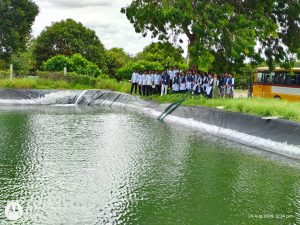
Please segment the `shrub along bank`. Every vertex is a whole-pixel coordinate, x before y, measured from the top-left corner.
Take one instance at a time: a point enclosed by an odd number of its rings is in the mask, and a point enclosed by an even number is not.
[[[77,75],[73,73],[68,73],[68,75],[58,72],[37,72],[37,76],[29,78],[28,77],[20,78],[16,78],[12,80],[8,79],[7,73],[0,80],[0,88],[5,88],[28,89],[70,89],[74,90],[97,89],[107,89],[120,92],[129,93],[130,89],[130,83],[127,81],[122,81],[118,82],[117,80],[113,79],[99,77],[97,78],[92,77],[83,75]]]

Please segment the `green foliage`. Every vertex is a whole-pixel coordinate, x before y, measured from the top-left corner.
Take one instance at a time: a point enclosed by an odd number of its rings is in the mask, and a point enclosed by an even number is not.
[[[164,67],[158,62],[151,62],[143,60],[141,60],[137,62],[131,62],[125,65],[117,71],[116,76],[117,79],[120,80],[128,80],[130,79],[133,72],[138,71],[146,71],[150,70],[159,71],[163,71],[164,69]]]
[[[53,24],[52,26],[46,28],[40,35],[37,39],[35,44],[34,53],[38,68],[46,61],[52,57],[58,55],[64,55],[69,57],[77,53],[81,54],[85,58],[95,64],[104,71],[107,70],[105,61],[106,55],[104,47],[94,31],[89,29],[85,27],[81,24],[71,19],[67,19]]]
[[[8,79],[10,76],[10,72],[8,71],[4,71],[0,70],[0,79]]]
[[[127,81],[118,82],[117,80],[113,79],[104,79],[100,77],[96,79],[86,76],[72,75],[65,76],[61,73],[53,72],[52,73],[46,72],[38,72],[39,77],[34,79],[26,78],[17,78],[12,80],[8,79],[0,79],[0,88],[30,89],[67,89],[76,90],[99,89],[105,89],[127,93],[130,93],[131,84]]]
[[[0,59],[8,61],[11,55],[19,52],[25,49],[26,43],[30,34],[31,27],[35,19],[39,12],[38,7],[33,1],[29,0],[0,0],[0,16],[1,20],[0,25]]]
[[[300,57],[300,38],[294,38],[300,36],[300,19],[299,15],[300,9],[300,4],[299,0],[292,0],[287,2],[282,0],[270,0],[260,1],[246,0],[242,1],[230,0],[184,0],[164,1],[149,0],[145,1],[133,0],[129,6],[122,8],[121,12],[125,13],[130,22],[134,25],[136,32],[141,33],[145,36],[149,33],[162,40],[170,40],[172,33],[174,38],[180,34],[185,34],[189,40],[189,53],[192,63],[196,64],[199,68],[206,71],[213,68],[217,72],[231,71],[236,70],[244,65],[246,59],[250,59],[257,64],[262,62],[265,55],[267,62],[271,69],[275,62],[287,66],[292,66],[295,59],[294,54]],[[255,48],[259,45],[258,52]]]
[[[77,74],[81,75],[85,75],[95,77],[102,75],[102,71],[94,64],[90,62],[79,54],[75,54],[70,58],[69,58],[63,55],[58,55],[51,58],[46,62],[45,62],[41,68],[42,70],[56,72],[63,71],[64,67],[68,67],[67,68],[69,72],[74,72]]]
[[[17,76],[27,76],[31,75],[35,73],[36,64],[34,58],[33,58],[31,49],[29,47],[29,49],[21,53],[15,54],[12,55],[11,60],[12,65],[13,63],[14,71]]]
[[[131,83],[127,81],[118,81],[114,79],[106,79],[98,78],[95,85],[96,89],[104,89],[121,92],[126,93],[130,93],[131,85]]]
[[[65,76],[62,72],[39,72],[41,71],[37,72],[37,76],[42,79],[57,81],[63,80],[64,81],[71,83],[73,83],[85,85],[94,86],[96,82],[96,78],[88,76],[82,75],[78,75],[74,73],[69,73]]]
[[[107,66],[108,68],[108,72],[111,77],[115,77],[116,74],[118,69],[119,69],[123,66],[131,61],[132,59],[129,54],[128,54],[121,48],[113,48],[109,50],[108,49],[106,56],[107,56],[106,61]]]
[[[182,56],[183,53],[183,49],[174,47],[168,42],[159,42],[157,43],[153,43],[145,47],[143,51],[136,56],[135,59],[137,61],[143,60],[151,62],[158,62],[166,69],[172,68],[172,67],[180,65],[186,64],[185,60]]]
[[[165,42],[159,42],[157,43],[153,43],[149,45],[144,48],[143,52],[139,53],[133,60],[124,65],[119,69],[118,69],[116,73],[116,77],[118,80],[129,79],[134,71],[143,71],[148,70],[161,71],[169,69],[175,66],[182,70],[187,70],[188,66],[185,59],[182,56],[183,51],[181,48],[177,48],[173,47],[171,43]]]
[[[64,67],[71,68],[71,66],[69,62],[69,58],[63,55],[58,55],[51,58],[45,62],[43,64],[41,68],[42,70],[46,71],[50,71],[54,72],[54,71],[58,72],[59,71],[63,71]]]

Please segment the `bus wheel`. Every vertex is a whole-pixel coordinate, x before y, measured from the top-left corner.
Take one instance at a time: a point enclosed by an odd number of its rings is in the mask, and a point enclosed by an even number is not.
[[[281,100],[281,97],[277,95],[273,98],[276,99]]]

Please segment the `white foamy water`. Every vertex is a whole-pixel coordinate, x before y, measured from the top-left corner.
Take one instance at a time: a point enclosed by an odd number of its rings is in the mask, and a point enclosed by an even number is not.
[[[73,92],[69,91],[61,91],[57,92],[54,92],[47,94],[43,97],[38,98],[34,99],[0,99],[0,104],[9,105],[52,105],[63,104],[67,104],[70,99],[72,99],[76,98],[77,94]]]
[[[89,90],[86,90],[82,92],[78,97],[75,103],[75,105],[79,105],[78,104],[82,99],[87,92]]]

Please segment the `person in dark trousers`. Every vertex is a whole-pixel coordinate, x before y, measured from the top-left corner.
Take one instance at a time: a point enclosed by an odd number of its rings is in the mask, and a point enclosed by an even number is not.
[[[147,79],[146,72],[144,72],[142,76],[142,95],[145,96],[146,96],[147,84]]]
[[[143,79],[142,72],[139,72],[138,79],[138,87],[139,95],[142,95],[142,83]]]
[[[155,75],[154,76],[155,93],[155,94],[159,95],[161,92],[161,75],[159,71],[156,71]]]
[[[166,95],[167,95],[169,85],[170,81],[170,76],[166,70],[165,73],[164,71],[161,77],[161,96]]]
[[[135,71],[132,75],[131,80],[131,85],[132,83],[131,88],[130,94],[131,93],[132,95],[134,89],[134,93],[137,94],[138,79],[139,74]]]
[[[172,87],[173,93],[178,93],[180,90],[180,76],[179,78],[180,73],[178,71],[173,79],[172,83]]]

